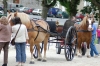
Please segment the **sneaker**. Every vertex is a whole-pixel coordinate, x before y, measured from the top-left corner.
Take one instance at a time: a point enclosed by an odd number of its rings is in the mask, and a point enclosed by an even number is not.
[[[24,66],[24,63],[21,63],[21,66]]]
[[[96,58],[100,55],[96,55],[94,57]]]
[[[21,63],[19,63],[15,66],[21,66]]]

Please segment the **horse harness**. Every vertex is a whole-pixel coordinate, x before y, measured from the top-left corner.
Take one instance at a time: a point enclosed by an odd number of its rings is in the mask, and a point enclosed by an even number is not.
[[[88,30],[85,30],[81,29],[80,25],[79,24],[77,31],[78,32],[92,32]],[[75,24],[76,24],[76,23],[75,22]],[[76,27],[75,26],[75,28],[76,28]]]
[[[90,32],[92,31],[80,29],[80,27],[79,25],[77,32]]]
[[[27,29],[28,32],[33,31],[37,31],[37,34],[34,40],[34,42],[37,38],[39,34],[39,32],[45,32],[46,34],[47,30],[42,27],[37,23],[35,22],[38,20],[34,20],[32,19],[34,22],[38,30],[34,29],[31,19],[30,22],[32,26],[32,28],[31,29]],[[48,30],[48,25],[47,28]],[[44,30],[39,30],[42,29]]]

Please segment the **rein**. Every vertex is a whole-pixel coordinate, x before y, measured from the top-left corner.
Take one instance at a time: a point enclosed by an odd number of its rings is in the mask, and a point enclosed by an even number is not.
[[[90,32],[92,31],[84,30],[77,30],[77,32]]]

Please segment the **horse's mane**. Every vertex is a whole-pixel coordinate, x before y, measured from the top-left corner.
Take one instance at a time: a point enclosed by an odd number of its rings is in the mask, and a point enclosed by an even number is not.
[[[20,12],[22,13],[18,12],[14,12],[16,13],[10,13],[11,17],[17,17],[15,16],[20,17],[22,23],[23,21],[25,23],[30,21],[30,17],[25,13]],[[9,16],[8,15],[8,17],[9,17]]]
[[[82,21],[81,20],[80,26],[85,26],[86,24],[87,18],[89,17],[85,16]]]

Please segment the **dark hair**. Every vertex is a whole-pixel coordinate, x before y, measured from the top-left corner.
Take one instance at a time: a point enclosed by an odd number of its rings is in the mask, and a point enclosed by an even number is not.
[[[22,24],[21,19],[18,17],[13,18],[15,19],[15,24]]]
[[[15,23],[15,18],[12,18],[11,21],[14,25]]]

